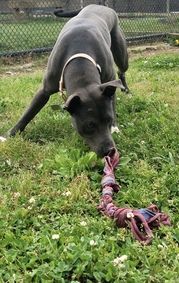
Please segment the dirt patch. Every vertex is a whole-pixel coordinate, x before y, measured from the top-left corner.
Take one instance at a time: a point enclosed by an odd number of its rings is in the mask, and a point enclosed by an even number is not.
[[[0,77],[5,76],[15,76],[21,74],[28,73],[32,73],[32,72],[44,69],[46,67],[49,54],[42,54],[40,55],[36,55],[30,56],[32,55],[22,57],[10,58],[6,57],[2,58],[0,58]]]
[[[159,54],[164,54],[169,52],[172,53],[179,52],[179,48],[177,47],[175,47],[165,43],[154,43],[152,44],[142,45],[136,46],[132,46],[128,48],[129,56],[129,57],[131,61],[138,58],[151,56]]]
[[[46,67],[49,54],[43,54],[39,55],[31,55],[23,57],[11,58],[0,58],[0,77],[5,76],[15,76],[26,73],[32,73],[32,72],[44,69]],[[177,47],[170,46],[169,44],[163,43],[155,43],[151,44],[147,44],[135,46],[130,46],[128,49],[130,61],[131,61],[137,58],[145,57],[168,52],[179,52],[179,48]]]

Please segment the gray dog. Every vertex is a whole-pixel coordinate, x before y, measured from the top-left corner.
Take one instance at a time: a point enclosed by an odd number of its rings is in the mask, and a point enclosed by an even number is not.
[[[68,111],[71,115],[73,124],[78,133],[81,135],[92,150],[102,157],[108,154],[115,145],[111,135],[111,128],[115,123],[115,114],[114,97],[117,86],[123,90],[129,91],[125,79],[125,73],[128,68],[128,57],[126,43],[124,36],[118,25],[118,17],[114,10],[104,6],[94,5],[89,5],[80,11],[78,15],[68,21],[62,30],[52,51],[48,61],[47,70],[43,82],[43,86],[37,93],[33,99],[29,107],[14,127],[9,131],[9,135],[12,136],[24,130],[26,126],[49,100],[50,95],[59,91],[59,83],[61,92],[66,89],[67,96],[63,95],[64,99],[64,109]],[[119,79],[115,80],[114,60],[118,68]],[[58,12],[55,15],[60,16]]]

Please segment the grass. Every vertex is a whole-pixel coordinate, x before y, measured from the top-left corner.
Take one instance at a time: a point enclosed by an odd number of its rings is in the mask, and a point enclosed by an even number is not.
[[[64,20],[55,20],[51,18],[46,18],[42,19],[28,20],[9,22],[5,23],[1,22],[0,25],[0,51],[16,51],[27,50],[35,48],[41,48],[52,47],[57,39],[58,35],[64,24]]]
[[[53,17],[30,19],[31,20],[26,19],[16,20],[8,17],[11,15],[4,15],[0,20],[0,52],[15,51],[20,51],[27,50],[35,48],[44,48],[53,46],[59,33],[65,22],[65,20],[56,18],[56,19],[51,18]],[[173,32],[178,30],[179,26],[179,19],[175,16],[168,19],[166,18],[149,17],[145,18],[121,18],[119,22],[121,27],[126,35],[127,36],[133,36],[146,34],[161,33]]]
[[[173,32],[178,30],[179,26],[179,19],[176,17],[171,18],[167,19],[168,18],[149,17],[139,18],[135,17],[137,18],[121,19],[119,17],[119,22],[122,29],[125,33],[128,36],[143,35],[147,34],[164,33]]]
[[[179,262],[179,229],[178,225],[179,217],[179,205],[178,201],[179,183],[179,127],[179,107],[178,54],[168,51],[168,54],[161,54],[131,59],[130,68],[127,74],[127,78],[131,89],[134,95],[130,97],[118,92],[117,107],[120,134],[114,136],[118,148],[122,157],[121,164],[116,172],[117,181],[122,185],[122,190],[115,198],[119,206],[140,208],[155,203],[171,216],[172,227],[162,227],[154,232],[154,238],[151,246],[142,246],[134,240],[129,229],[117,229],[114,223],[109,219],[99,214],[97,209],[100,195],[100,183],[103,164],[83,143],[72,128],[68,114],[61,111],[53,111],[51,105],[60,101],[58,95],[53,97],[50,102],[36,118],[31,122],[22,136],[17,136],[0,145],[0,238],[0,282],[69,282],[73,283],[82,282],[112,282],[141,283],[146,282],[161,283],[166,282],[171,283],[178,282]],[[12,69],[13,65],[2,66],[0,82],[0,121],[1,135],[13,125],[29,102],[34,92],[38,88],[42,78],[42,70],[34,68],[31,73],[20,73],[10,76],[3,74],[3,70]],[[122,264],[115,265],[114,259],[124,255],[128,257]]]

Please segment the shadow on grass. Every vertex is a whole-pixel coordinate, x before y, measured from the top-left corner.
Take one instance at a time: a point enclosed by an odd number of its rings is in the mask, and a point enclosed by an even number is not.
[[[43,113],[42,117],[29,125],[22,135],[24,139],[26,139],[32,142],[40,144],[40,145],[47,144],[50,142],[53,143],[61,144],[66,147],[80,148],[83,150],[87,151],[88,149],[86,145],[84,143],[82,139],[76,132],[71,123],[70,117],[67,115],[62,113],[58,114],[51,112],[54,114],[52,115],[48,115],[50,114]]]

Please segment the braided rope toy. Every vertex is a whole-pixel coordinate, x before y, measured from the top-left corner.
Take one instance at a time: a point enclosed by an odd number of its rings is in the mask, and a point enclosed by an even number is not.
[[[147,208],[137,209],[139,210],[128,208],[120,208],[114,205],[112,195],[113,197],[113,192],[119,192],[120,186],[116,182],[114,174],[114,170],[116,169],[119,162],[119,154],[115,148],[104,158],[105,163],[104,170],[103,169],[104,174],[101,181],[102,189],[102,195],[98,209],[103,214],[115,220],[116,224],[120,228],[128,227],[129,226],[135,238],[140,242],[145,245],[151,243],[153,236],[152,229],[155,227],[160,227],[161,224],[166,225],[170,225],[170,221],[169,217],[165,214],[159,211],[156,205],[151,205]]]

